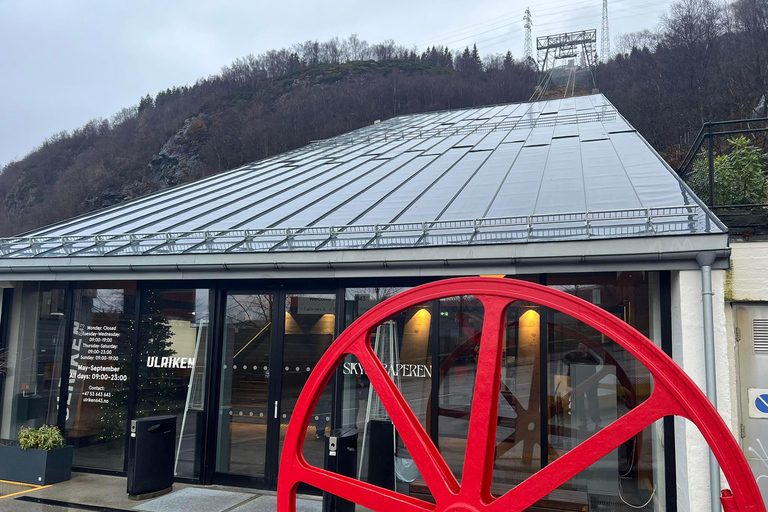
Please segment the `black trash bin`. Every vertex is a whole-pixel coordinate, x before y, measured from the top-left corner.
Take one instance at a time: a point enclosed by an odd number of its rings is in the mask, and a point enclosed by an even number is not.
[[[174,477],[174,452],[176,436],[176,416],[154,416],[131,421],[128,460],[127,491],[130,499],[145,499],[161,495],[171,490]]]
[[[326,469],[334,473],[353,478],[357,478],[358,432],[356,428],[347,427],[331,431],[326,443],[325,465]],[[323,512],[355,512],[355,504],[328,493],[323,492]]]

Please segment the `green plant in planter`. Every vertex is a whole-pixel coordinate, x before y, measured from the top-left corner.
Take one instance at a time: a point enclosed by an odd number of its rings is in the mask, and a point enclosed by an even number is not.
[[[38,429],[22,427],[19,432],[19,445],[23,450],[31,449],[54,450],[65,446],[65,440],[58,427],[52,426],[43,426]]]

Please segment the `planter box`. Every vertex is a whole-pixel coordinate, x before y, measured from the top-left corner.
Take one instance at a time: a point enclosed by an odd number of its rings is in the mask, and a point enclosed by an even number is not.
[[[54,450],[44,450],[34,449],[24,450],[17,446],[0,446],[0,480],[5,480],[40,485],[47,485],[63,481],[70,480],[71,474],[73,451],[73,446],[68,446]]]

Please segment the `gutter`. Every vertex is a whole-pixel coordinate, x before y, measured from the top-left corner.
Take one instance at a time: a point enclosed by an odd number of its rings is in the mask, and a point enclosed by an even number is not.
[[[702,289],[703,327],[705,358],[706,395],[717,410],[717,392],[714,337],[713,294],[711,273],[713,264],[717,256],[711,252],[702,252],[695,258],[701,268]],[[712,512],[721,512],[720,498],[721,486],[719,465],[711,448],[709,454],[710,491],[711,507]]]

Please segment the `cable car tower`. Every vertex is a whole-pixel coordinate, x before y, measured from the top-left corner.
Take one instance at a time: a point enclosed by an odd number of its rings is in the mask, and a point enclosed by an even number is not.
[[[544,97],[552,81],[552,72],[558,60],[569,59],[575,59],[581,56],[586,64],[593,86],[595,86],[593,68],[596,61],[597,29],[585,30],[538,37],[536,41],[538,67],[541,73],[541,79],[530,100],[536,101]],[[574,83],[571,87],[572,92],[575,85],[575,73],[572,73]],[[568,90],[566,85],[566,95]]]

